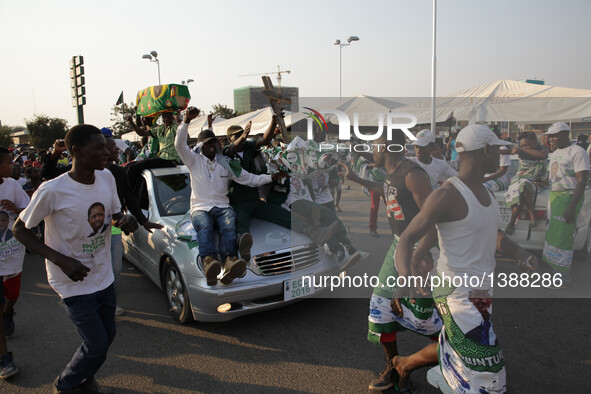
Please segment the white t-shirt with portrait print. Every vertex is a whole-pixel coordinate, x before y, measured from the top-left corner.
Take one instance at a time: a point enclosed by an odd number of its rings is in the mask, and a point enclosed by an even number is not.
[[[0,206],[0,276],[7,276],[17,274],[21,272],[25,255],[25,247],[13,237],[12,228],[17,215],[7,210]],[[2,182],[0,185],[0,200],[11,200],[19,210],[27,207],[30,201],[29,197],[18,182],[12,178],[2,178]]]
[[[318,204],[324,204],[333,201],[333,197],[329,187],[329,172],[325,172],[311,179],[311,183],[312,189],[314,193],[314,201]]]
[[[575,175],[576,172],[587,171],[590,169],[590,163],[589,156],[583,148],[575,144],[568,145],[568,147],[556,150],[550,154],[550,162],[548,168],[550,185],[551,191],[563,191],[572,194],[578,182]]]
[[[115,179],[109,170],[95,171],[95,180],[93,184],[83,184],[74,180],[66,173],[41,185],[34,195],[30,205],[20,214],[20,218],[29,230],[45,219],[45,243],[53,249],[80,262],[91,269],[83,281],[74,282],[54,263],[46,259],[46,267],[49,285],[63,298],[91,294],[104,289],[111,285],[114,280],[110,254],[111,226],[104,224],[111,224],[112,215],[121,211],[121,206],[116,191]],[[98,211],[99,222],[89,220],[89,216],[94,216]]]

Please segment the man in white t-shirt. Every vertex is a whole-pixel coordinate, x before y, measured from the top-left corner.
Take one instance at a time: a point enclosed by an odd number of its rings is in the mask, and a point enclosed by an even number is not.
[[[17,215],[30,203],[30,198],[17,181],[10,177],[12,165],[10,152],[4,148],[0,148],[0,155],[0,273],[3,283],[6,302],[3,310],[5,331],[6,336],[10,336],[14,333],[15,327],[13,317],[15,313],[13,308],[19,297],[21,284],[21,275],[25,252],[24,246],[14,238],[11,229]]]
[[[31,203],[19,216],[13,229],[14,236],[33,252],[45,257],[48,282],[61,298],[83,341],[71,360],[54,382],[54,392],[103,392],[94,377],[106,359],[108,349],[115,335],[115,312],[116,304],[113,273],[110,253],[111,229],[109,225],[102,231],[105,224],[111,224],[128,232],[137,230],[137,222],[133,216],[123,214],[117,194],[113,192],[116,188],[115,179],[109,171],[104,171],[109,156],[104,137],[99,129],[90,125],[78,125],[69,130],[65,138],[66,147],[73,157],[72,169],[63,175],[42,184],[33,196]],[[38,239],[31,230],[43,220],[45,220],[45,243]],[[95,206],[101,206],[103,212],[90,225],[89,218]],[[99,219],[104,220],[104,224],[97,223]]]
[[[417,140],[413,141],[416,156],[410,159],[420,165],[428,175],[430,180],[431,186],[435,191],[443,182],[449,178],[457,175],[457,172],[444,160],[438,159],[431,156],[431,152],[435,144],[435,136],[429,129],[423,129],[416,135]]]
[[[579,146],[571,143],[569,138],[570,128],[565,122],[559,122],[551,125],[545,134],[549,136],[550,149],[549,180],[550,191],[547,214],[548,222],[543,253],[543,260],[548,263],[555,272],[562,274],[562,287],[568,286],[571,281],[570,269],[572,263],[574,244],[577,228],[577,220],[584,198],[584,192],[590,168],[589,155]]]
[[[18,371],[12,360],[12,353],[7,351],[6,337],[14,333],[13,307],[17,300],[20,293],[21,273],[25,252],[25,248],[12,236],[11,225],[19,212],[29,204],[29,198],[18,182],[11,177],[13,169],[12,156],[9,150],[2,147],[0,151],[0,278],[0,308],[4,313],[4,320],[0,325],[0,378],[5,379],[15,375]]]

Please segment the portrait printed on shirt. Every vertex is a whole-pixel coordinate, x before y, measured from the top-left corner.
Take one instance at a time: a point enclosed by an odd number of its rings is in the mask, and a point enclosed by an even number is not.
[[[89,228],[88,242],[83,244],[83,252],[89,254],[92,258],[99,251],[105,247],[105,232],[109,226],[109,224],[105,222],[106,217],[104,205],[100,202],[95,202],[89,206],[88,210],[87,219],[90,229]]]
[[[5,259],[10,258],[10,259],[23,257],[25,249],[23,245],[14,238],[11,230],[15,219],[16,215],[4,210],[0,210],[0,259]]]
[[[317,177],[313,179],[313,187],[314,193],[318,195],[319,194],[326,192],[328,189],[327,174],[321,174]]]

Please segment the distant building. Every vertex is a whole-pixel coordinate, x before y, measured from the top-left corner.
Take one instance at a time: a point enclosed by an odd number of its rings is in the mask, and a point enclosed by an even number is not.
[[[15,131],[11,133],[11,137],[15,145],[29,144],[30,142],[30,135],[28,131],[29,130],[24,129],[23,130]]]
[[[533,84],[540,85],[545,85],[545,81],[544,80],[532,79],[526,79],[519,81],[521,82]]]
[[[261,93],[266,89],[262,87],[246,86],[241,88],[234,89],[234,110],[238,113],[245,113],[264,108],[271,106],[268,98]],[[288,87],[282,86],[279,93],[283,96],[291,99],[291,104],[284,104],[284,109],[288,111],[295,112],[299,112],[299,88],[295,87]],[[279,88],[275,86],[275,90],[279,90]]]

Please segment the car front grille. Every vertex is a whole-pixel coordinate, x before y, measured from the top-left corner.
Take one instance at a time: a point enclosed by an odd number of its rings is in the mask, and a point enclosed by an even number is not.
[[[308,244],[288,249],[286,249],[262,254],[254,256],[253,261],[254,265],[263,276],[268,276],[282,274],[299,270],[314,264],[319,261],[320,255],[320,247],[315,244]]]

